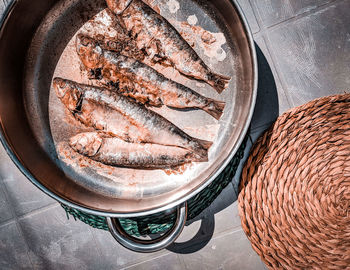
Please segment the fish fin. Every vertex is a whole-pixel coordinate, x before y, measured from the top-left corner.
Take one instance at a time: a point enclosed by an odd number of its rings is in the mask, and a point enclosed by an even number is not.
[[[198,144],[196,148],[191,151],[196,159],[195,161],[208,161],[208,149],[212,146],[213,142],[199,139],[195,139]]]
[[[208,153],[205,151],[207,153],[203,154],[194,154],[194,152],[190,158],[191,161],[198,162],[207,162],[208,160]]]
[[[197,139],[197,141],[200,146],[200,148],[196,150],[194,154],[198,156],[201,161],[208,161],[208,149],[212,146],[213,142],[199,139]]]
[[[207,106],[202,109],[205,111],[216,119],[219,120],[223,113],[223,111],[225,107],[225,102],[219,101],[212,99],[208,99],[209,102]]]
[[[225,90],[228,84],[231,79],[231,77],[226,76],[218,74],[211,72],[208,77],[207,83],[213,87],[218,93],[220,93],[224,90]]]
[[[199,139],[197,139],[197,140],[201,147],[205,150],[207,150],[212,146],[213,142]]]

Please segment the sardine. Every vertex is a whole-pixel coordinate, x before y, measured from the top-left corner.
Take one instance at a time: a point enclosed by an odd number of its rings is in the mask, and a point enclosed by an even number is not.
[[[74,116],[78,120],[85,125],[118,137],[128,142],[141,143],[151,143],[172,146],[178,146],[193,151],[198,157],[207,159],[208,154],[207,151],[213,143],[211,142],[191,137],[172,123],[160,115],[135,102],[128,98],[104,88],[81,84],[60,78],[54,78],[53,85],[58,97]]]
[[[72,148],[74,150],[80,154],[107,165],[122,167],[146,169],[154,169],[161,168],[163,169],[176,167],[194,161],[203,161],[203,158],[199,158],[193,155],[191,151],[183,148],[145,143],[147,144],[129,143],[120,139],[101,132],[89,132],[78,134],[70,139],[69,144]]]
[[[121,22],[128,32],[136,41],[138,48],[146,53],[147,57],[153,61],[166,65],[171,65],[184,75],[193,78],[204,81],[213,87],[216,91],[220,93],[226,88],[228,83],[231,78],[227,76],[220,75],[213,72],[203,61],[194,50],[184,39],[176,29],[164,18],[141,0],[106,0],[108,7],[119,17]]]
[[[89,37],[82,35],[78,35],[76,40],[77,52],[81,60],[86,67],[93,70],[99,70],[92,73],[99,74],[96,79],[103,79],[106,84],[111,84],[118,87],[121,94],[131,97],[141,103],[156,106],[166,105],[170,107],[179,108],[195,108],[204,110],[218,120],[221,116],[226,103],[205,97],[185,86],[169,79],[149,66],[133,58],[108,50],[103,49],[99,44],[99,42]]]

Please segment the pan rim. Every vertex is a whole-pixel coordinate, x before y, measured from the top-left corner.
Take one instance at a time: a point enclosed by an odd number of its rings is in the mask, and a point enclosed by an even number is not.
[[[26,178],[42,191],[57,201],[68,206],[82,211],[94,215],[123,218],[130,217],[143,216],[162,212],[171,209],[193,197],[209,185],[225,168],[238,150],[243,141],[244,137],[248,131],[254,111],[257,95],[258,77],[257,58],[252,33],[245,16],[241,8],[237,2],[233,0],[230,0],[230,2],[236,10],[242,24],[248,43],[251,56],[253,76],[253,85],[250,108],[246,121],[237,141],[227,158],[220,166],[216,172],[198,187],[181,198],[177,199],[172,202],[162,206],[148,210],[133,212],[121,213],[92,209],[86,206],[82,206],[65,198],[58,196],[52,191],[51,191],[38,181],[33,175],[21,162],[13,150],[5,135],[5,133],[2,125],[0,125],[0,140],[5,150],[18,169],[26,176]],[[9,5],[5,11],[0,23],[0,35],[7,21],[10,16],[12,11],[17,4],[17,0],[13,0]]]

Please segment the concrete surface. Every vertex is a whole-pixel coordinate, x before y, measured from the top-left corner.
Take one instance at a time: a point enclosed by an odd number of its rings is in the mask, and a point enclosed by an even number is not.
[[[129,251],[117,244],[108,232],[97,230],[73,219],[67,220],[64,210],[53,200],[34,187],[18,170],[12,163],[1,145],[0,147],[0,269],[232,269],[265,269],[264,265],[252,248],[241,228],[236,199],[239,176],[235,177],[213,204],[185,228],[179,239],[169,249],[151,254],[140,254]],[[348,92],[350,88],[350,0],[311,0],[238,0],[246,15],[254,35],[259,59],[259,79],[258,100],[252,123],[251,136],[253,141],[273,122],[276,117],[288,109],[319,97],[331,94]],[[0,0],[0,13],[2,13],[9,0]],[[246,157],[251,143],[246,150]]]

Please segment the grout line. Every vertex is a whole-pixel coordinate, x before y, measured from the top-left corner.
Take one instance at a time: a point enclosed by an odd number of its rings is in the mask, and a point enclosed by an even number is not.
[[[3,222],[0,224],[0,228],[10,225],[11,223],[15,223],[17,221],[13,218],[12,218],[8,220]]]
[[[10,222],[16,219],[13,217],[10,218],[2,221],[1,220],[0,227],[3,227],[1,226],[5,225],[9,223],[12,223]]]
[[[256,8],[255,4],[252,3],[252,0],[248,0],[253,11],[253,13],[254,15],[260,30],[259,32],[263,32],[265,28],[265,26],[264,26],[262,18],[261,18],[259,10]]]
[[[226,236],[242,231],[241,222],[239,225],[234,227],[215,234],[211,237],[210,237],[209,241],[205,241],[209,239],[207,237],[203,237],[201,240],[201,241],[192,242],[185,246],[183,247],[186,249],[187,249],[200,244],[203,242],[207,242],[206,246],[207,245],[208,245],[210,241],[212,241]]]
[[[276,59],[276,57],[272,49],[271,42],[268,34],[264,34],[263,37],[267,49],[270,55],[272,63],[274,66],[275,71],[276,75],[280,82],[282,87],[283,92],[287,100],[289,107],[291,108],[295,107],[295,104],[294,104],[288,91],[286,91],[286,85],[288,85],[285,81],[284,77],[280,74],[279,70],[279,66],[280,64]]]
[[[24,233],[21,226],[20,225],[19,220],[15,212],[15,210],[13,206],[9,197],[8,192],[6,185],[3,185],[4,195],[5,193],[5,198],[9,203],[9,208],[14,218],[13,219],[18,232],[24,241],[27,252],[27,256],[30,263],[32,269],[35,269],[34,264],[29,254],[30,250],[29,248],[29,244],[27,240],[24,235]]]
[[[18,215],[17,218],[19,220],[32,216],[53,208],[58,206],[60,205],[56,202],[52,202],[54,203],[51,203],[47,205],[36,209],[28,213],[22,214],[23,215]]]
[[[226,236],[242,231],[243,231],[241,224],[240,222],[239,225],[236,226],[229,229],[227,229],[218,233],[213,235],[213,237],[211,237],[210,241],[218,239],[223,237]],[[193,246],[191,245],[187,246],[189,247]],[[195,243],[198,244],[198,243],[199,242]]]
[[[125,270],[131,267],[137,266],[147,262],[151,262],[150,261],[158,259],[168,255],[173,254],[167,251],[163,254],[159,254],[159,256],[152,257],[148,257],[144,259],[146,260],[142,260],[136,263],[132,263],[125,265],[127,266],[122,266],[122,267],[118,269],[123,270],[125,269]]]
[[[99,252],[99,257],[102,261],[103,259],[103,253],[100,247],[100,243],[98,242],[96,237],[94,231],[98,229],[93,228],[90,226],[88,226],[88,230],[89,230],[91,234],[97,250],[98,254]]]
[[[189,267],[187,267],[185,262],[183,258],[185,256],[180,256],[180,254],[176,253],[176,257],[177,257],[179,262],[180,262],[182,269],[187,270],[191,270],[187,268]]]
[[[269,37],[269,35],[265,34],[263,37],[265,41],[266,46],[271,58],[271,60],[275,68],[275,72],[281,84],[283,92],[286,98],[290,108],[296,107],[293,101],[289,92],[289,91],[286,90],[288,85],[286,82],[284,77],[280,73],[279,69],[280,65],[279,61],[277,61],[276,56],[273,51],[271,45],[272,43]]]
[[[260,38],[261,38],[262,34],[262,32],[258,32],[258,33],[253,34],[253,39],[256,44],[257,45],[259,44],[255,41]]]
[[[200,237],[197,241],[193,242],[184,242],[184,249],[186,249],[200,244],[204,242],[208,242],[207,244],[211,241],[222,237],[230,234],[238,232],[242,230],[241,223],[240,221],[239,225],[235,226],[219,232],[214,232],[214,234],[209,237],[205,235],[205,236]],[[234,201],[233,205],[235,203]]]
[[[10,201],[8,200],[8,196],[6,196],[6,194],[4,182],[3,178],[0,176],[1,185],[0,186],[0,193],[1,191],[4,197],[5,201],[6,206],[7,205],[10,205]],[[6,224],[10,222],[12,219],[13,221],[15,216],[14,216],[12,211],[10,211],[11,213],[11,217],[9,219],[1,221],[0,223],[0,227],[4,224]]]
[[[30,263],[31,263],[32,269],[35,269],[34,264],[30,255],[29,256],[30,248],[29,250],[29,245],[26,238],[25,239],[24,233],[20,224],[17,219],[16,221],[16,225],[17,229],[19,232],[25,243],[27,251],[27,255]]]
[[[282,21],[271,25],[266,27],[265,29],[272,29],[279,28],[281,25],[290,23],[291,22],[295,21],[301,18],[307,17],[307,16],[320,11],[329,7],[330,6],[334,5],[334,3],[338,1],[336,0],[331,0],[330,2],[322,4],[316,7],[309,10],[307,10],[290,18],[288,18]],[[338,2],[341,2],[346,0],[339,0]]]
[[[255,9],[253,4],[250,2],[253,0],[247,0],[250,6],[256,22],[257,22],[258,28],[259,26],[259,31],[257,33],[253,33],[255,34],[259,33],[264,29],[263,25],[261,21],[260,15],[259,15],[257,10]]]
[[[271,51],[270,48],[266,31],[262,31],[256,36],[253,37],[258,39],[258,38],[262,39],[267,50],[268,57],[267,58],[263,51],[263,53],[265,58],[266,58],[267,62],[271,68],[271,71],[276,80],[280,83],[281,89],[287,101],[289,108],[293,108],[293,103],[291,103],[289,96],[286,91],[283,83],[282,82],[281,77],[278,71],[278,64],[279,63],[274,60],[274,56]],[[265,127],[265,125],[270,125],[275,121],[271,121],[271,122],[258,126],[251,130],[253,131],[262,127]],[[281,113],[278,109],[279,115],[281,114]],[[276,89],[278,87],[277,83],[276,85]],[[280,91],[277,91],[277,96],[279,92]],[[258,43],[257,46],[259,46]],[[280,100],[279,97],[278,100]]]
[[[271,60],[273,68],[272,72],[277,76],[277,79],[281,85],[282,91],[286,99],[289,106],[288,110],[289,109],[293,107],[295,107],[294,106],[288,93],[286,90],[285,83],[283,79],[282,81],[282,77],[279,71],[279,62],[277,61],[276,60],[275,56],[272,50],[271,51],[270,40],[268,35],[266,32],[262,34],[262,38],[264,41],[266,48]],[[271,124],[275,121],[273,121],[269,124]],[[281,113],[282,112],[279,112],[279,116]]]
[[[244,0],[240,1],[236,1],[236,2],[242,10],[246,18],[248,24],[251,31],[252,35],[258,34],[260,32],[261,28],[257,20],[254,8],[253,9],[252,5],[249,0]],[[249,8],[254,16],[255,17],[253,17],[258,27],[258,29],[255,33],[254,31],[251,23],[250,22],[249,16],[246,14],[249,12],[246,12]],[[248,8],[244,8],[242,2],[243,2],[246,1],[248,2]]]

